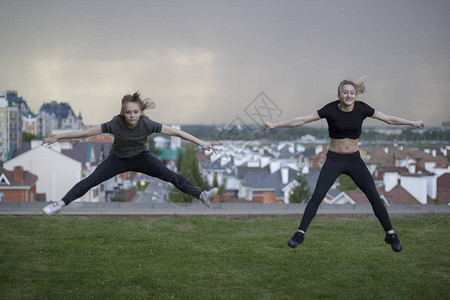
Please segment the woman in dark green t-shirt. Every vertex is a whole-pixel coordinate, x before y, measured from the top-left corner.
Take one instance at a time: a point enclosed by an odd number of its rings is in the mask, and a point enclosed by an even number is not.
[[[61,200],[48,205],[42,211],[48,215],[53,215],[58,212],[65,206],[82,196],[93,187],[110,178],[126,171],[140,172],[170,182],[181,191],[201,200],[206,206],[210,206],[217,192],[217,188],[202,192],[185,177],[169,169],[149,152],[146,146],[147,137],[154,132],[182,138],[199,146],[204,150],[215,150],[212,145],[201,140],[188,133],[154,121],[142,114],[148,109],[154,108],[154,103],[149,99],[141,99],[139,93],[123,96],[121,112],[110,121],[81,131],[66,133],[44,138],[42,144],[52,144],[61,139],[83,138],[109,132],[115,137],[110,154],[89,176],[76,184]]]

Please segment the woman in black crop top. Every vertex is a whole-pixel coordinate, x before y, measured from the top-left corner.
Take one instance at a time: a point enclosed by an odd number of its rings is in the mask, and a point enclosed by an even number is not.
[[[305,233],[310,223],[314,217],[320,204],[328,191],[339,175],[344,173],[350,176],[369,199],[375,214],[386,232],[385,239],[386,243],[390,244],[394,251],[401,251],[402,246],[392,227],[386,208],[378,193],[372,176],[360,156],[358,149],[358,140],[361,134],[361,129],[364,119],[368,117],[374,118],[392,125],[410,125],[420,128],[424,127],[424,121],[411,121],[397,117],[384,114],[375,110],[367,104],[356,100],[357,95],[366,92],[363,82],[355,83],[344,79],[338,86],[338,100],[332,102],[315,112],[303,117],[299,117],[276,123],[265,122],[264,129],[270,129],[281,127],[296,127],[325,118],[328,124],[330,143],[328,149],[327,158],[322,168],[313,194],[306,207],[299,229],[287,243],[292,249],[303,242]]]
[[[170,170],[147,150],[146,143],[149,135],[155,132],[179,137],[198,145],[204,150],[210,150],[215,151],[211,144],[202,141],[188,133],[154,121],[142,114],[146,109],[154,107],[154,103],[147,99],[141,100],[139,93],[123,96],[120,115],[114,117],[111,121],[80,131],[61,134],[43,139],[42,144],[52,144],[61,139],[72,139],[92,136],[104,133],[114,134],[114,140],[110,154],[103,162],[99,164],[92,174],[79,182],[60,200],[44,207],[43,212],[48,215],[53,215],[61,210],[64,206],[81,197],[93,187],[114,176],[127,171],[140,172],[170,182],[181,191],[201,200],[208,208],[217,193],[217,188],[202,192],[186,178],[181,175]]]

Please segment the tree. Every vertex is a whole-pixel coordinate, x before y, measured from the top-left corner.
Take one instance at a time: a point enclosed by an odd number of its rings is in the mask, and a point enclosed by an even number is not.
[[[345,174],[341,174],[339,177],[339,183],[340,183],[338,187],[341,191],[352,190],[358,189],[357,188],[357,186],[351,178],[351,177]]]
[[[147,143],[148,141],[149,148],[149,152],[153,154],[151,155],[158,156],[163,153],[161,151],[161,150],[155,147],[155,143],[153,138],[148,138]]]
[[[213,184],[212,182],[213,187],[218,187],[218,193],[219,195],[223,195],[223,194],[225,190],[225,185],[223,182],[220,186],[217,179],[217,173],[215,173],[214,175]]]
[[[195,150],[193,146],[189,145],[183,155],[179,155],[179,161],[177,162],[178,172],[182,175],[188,179],[196,186],[201,190],[205,190],[210,189],[206,181],[202,176],[199,168],[199,164],[195,156]],[[182,192],[177,189],[173,189],[169,197],[171,202],[192,202],[192,196],[189,195]]]
[[[41,136],[33,135],[33,134],[26,132],[22,132],[22,141],[25,142],[29,142],[34,139],[36,138],[39,139],[44,138]]]
[[[182,150],[178,151],[177,161],[176,164],[177,170],[181,170],[181,162],[183,161],[184,155],[184,151],[180,151]]]
[[[304,174],[299,174],[295,179],[298,183],[298,184],[290,195],[289,200],[290,203],[305,203],[310,199],[311,195],[308,183],[306,179]]]

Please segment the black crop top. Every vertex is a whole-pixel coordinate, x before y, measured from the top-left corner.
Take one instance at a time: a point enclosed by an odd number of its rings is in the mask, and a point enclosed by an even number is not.
[[[358,139],[361,134],[362,121],[367,117],[371,117],[376,111],[366,103],[359,101],[355,101],[354,107],[351,112],[344,112],[338,107],[339,99],[326,105],[321,109],[317,111],[319,116],[326,119],[328,124],[329,137],[336,139],[350,138],[351,139]]]

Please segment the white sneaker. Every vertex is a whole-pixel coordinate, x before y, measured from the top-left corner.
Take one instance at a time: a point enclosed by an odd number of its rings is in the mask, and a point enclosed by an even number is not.
[[[218,188],[216,187],[208,191],[203,191],[202,194],[202,201],[205,206],[210,207],[212,203],[212,202],[217,194],[218,190]]]
[[[62,207],[59,202],[54,202],[48,205],[43,208],[43,212],[47,215],[53,215],[59,212],[62,208]]]

